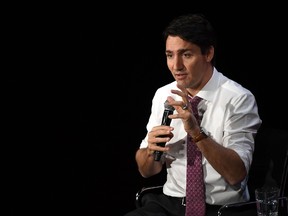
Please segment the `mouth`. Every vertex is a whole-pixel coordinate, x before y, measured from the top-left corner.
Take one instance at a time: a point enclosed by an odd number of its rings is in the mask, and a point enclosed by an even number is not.
[[[175,78],[179,80],[182,80],[186,78],[187,76],[186,72],[185,74],[183,73],[177,73],[176,75],[175,73]]]

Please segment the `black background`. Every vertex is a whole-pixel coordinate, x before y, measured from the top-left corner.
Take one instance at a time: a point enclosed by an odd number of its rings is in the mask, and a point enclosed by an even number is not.
[[[287,41],[286,24],[287,16],[284,12],[284,7],[276,2],[252,6],[242,1],[229,3],[221,6],[216,3],[197,3],[191,2],[160,3],[160,6],[146,3],[122,4],[109,3],[101,6],[96,4],[78,5],[74,3],[47,5],[6,5],[3,17],[3,83],[4,151],[4,176],[7,181],[9,208],[11,215],[33,214],[38,215],[99,215],[103,211],[110,215],[121,215],[134,208],[135,193],[143,185],[152,184],[153,180],[160,181],[157,176],[150,179],[143,179],[138,173],[134,157],[136,150],[145,134],[145,127],[150,111],[151,100],[155,90],[173,79],[166,66],[163,43],[161,33],[170,20],[180,14],[191,12],[200,12],[205,14],[215,27],[218,35],[218,48],[216,54],[216,66],[219,71],[251,90],[256,97],[265,131],[271,128],[287,132],[287,120],[286,95]],[[270,101],[276,101],[275,106]]]

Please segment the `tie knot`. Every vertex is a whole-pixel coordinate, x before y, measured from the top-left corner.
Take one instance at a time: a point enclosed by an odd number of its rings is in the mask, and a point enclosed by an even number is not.
[[[197,107],[199,103],[202,99],[201,97],[195,96],[194,97],[189,99],[190,104],[191,102],[192,107]]]

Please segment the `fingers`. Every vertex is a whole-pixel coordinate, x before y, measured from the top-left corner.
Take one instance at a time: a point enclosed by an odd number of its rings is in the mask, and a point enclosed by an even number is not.
[[[182,96],[182,101],[175,101],[172,97],[168,96],[167,99],[170,105],[171,105],[176,109],[178,113],[183,111],[188,110],[190,109],[190,105],[188,95],[185,95],[184,92],[177,90],[171,90],[171,92],[180,96],[181,98]]]
[[[165,143],[169,141],[170,141],[173,136],[172,132],[173,128],[168,126],[155,126],[148,134],[148,147],[150,151],[167,151],[170,149],[167,147],[165,147]]]
[[[182,110],[188,110],[190,106],[188,94],[188,92],[186,88],[180,85],[177,85],[177,87],[181,90],[177,90],[175,89],[171,90],[171,93],[176,94],[182,98],[182,103],[180,100],[177,104],[175,101],[176,104],[182,108]]]
[[[188,109],[188,104],[184,104],[182,107],[183,111],[184,110]]]
[[[160,125],[162,126],[157,126],[152,129],[148,134],[148,142],[151,143],[158,144],[156,143],[167,142],[173,137],[172,130],[173,132],[173,128],[169,126],[168,126]]]
[[[177,101],[171,97],[167,97],[169,104],[173,106],[177,112],[170,116],[171,119],[181,119],[184,125],[184,129],[188,132],[189,131],[197,125],[197,121],[194,115],[193,114],[191,105],[189,101],[188,91],[184,88],[180,86],[179,85],[179,89],[175,89],[171,90],[171,93],[175,94],[181,97],[183,99],[181,100],[177,100]]]

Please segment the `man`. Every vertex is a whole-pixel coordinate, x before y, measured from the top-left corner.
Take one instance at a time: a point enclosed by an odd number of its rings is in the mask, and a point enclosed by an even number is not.
[[[166,44],[166,51],[167,65],[175,81],[159,88],[153,96],[151,114],[147,126],[147,133],[136,153],[136,159],[139,171],[143,177],[147,178],[160,172],[164,166],[167,170],[167,179],[163,187],[163,194],[150,194],[146,196],[144,206],[126,214],[126,216],[147,215],[180,216],[185,215],[186,209],[185,201],[186,195],[187,146],[192,145],[196,146],[202,157],[202,167],[205,193],[204,195],[205,211],[197,215],[216,215],[218,208],[223,204],[250,200],[247,185],[248,174],[252,161],[255,137],[262,122],[258,114],[258,108],[253,94],[241,85],[225,76],[216,69],[214,60],[215,58],[216,38],[214,30],[210,23],[202,14],[189,14],[178,17],[172,21],[164,31],[164,37]],[[161,124],[165,101],[176,110],[167,118],[171,119],[171,125]],[[198,96],[201,100],[195,112],[189,101]],[[155,152],[163,152],[161,159],[155,161]],[[163,148],[159,143],[167,143]],[[200,115],[200,120],[195,117]]]

